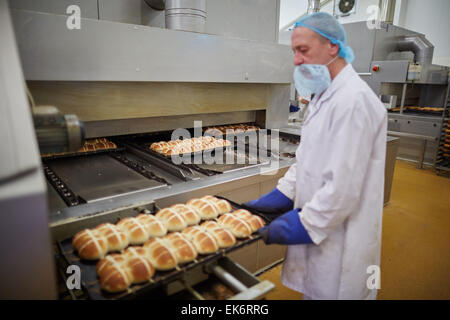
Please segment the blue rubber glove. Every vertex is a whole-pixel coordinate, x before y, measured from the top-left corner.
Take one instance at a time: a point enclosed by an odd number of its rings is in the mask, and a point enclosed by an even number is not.
[[[258,200],[253,200],[244,204],[247,207],[263,213],[276,213],[281,214],[288,211],[292,210],[294,204],[292,200],[287,197],[281,192],[276,188],[270,192],[262,196]]]
[[[290,105],[290,109],[289,111],[290,113],[299,111],[299,107],[294,105]]]
[[[308,233],[301,222],[300,218],[298,214],[301,209],[295,209],[280,216],[271,222],[268,226],[258,229],[258,233],[262,235],[263,239],[266,244],[282,244],[286,245],[305,244],[309,244],[313,243],[313,242]]]

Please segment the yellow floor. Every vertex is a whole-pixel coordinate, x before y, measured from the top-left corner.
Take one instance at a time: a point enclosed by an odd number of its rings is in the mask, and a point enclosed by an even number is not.
[[[431,169],[420,170],[415,168],[415,164],[397,160],[395,169],[390,202],[384,209],[381,263],[381,289],[378,294],[378,299],[450,299],[450,179],[436,175]],[[281,264],[259,276],[261,280],[269,280],[275,284],[276,288],[268,294],[267,299],[301,299],[301,294],[284,287],[280,282]]]

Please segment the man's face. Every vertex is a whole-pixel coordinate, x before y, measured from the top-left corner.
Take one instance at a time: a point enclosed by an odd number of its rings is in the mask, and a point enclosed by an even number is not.
[[[334,50],[331,42],[324,38],[323,39],[313,31],[311,29],[303,27],[298,27],[294,29],[291,37],[292,49],[294,53],[294,65],[309,64],[327,64],[332,59]]]

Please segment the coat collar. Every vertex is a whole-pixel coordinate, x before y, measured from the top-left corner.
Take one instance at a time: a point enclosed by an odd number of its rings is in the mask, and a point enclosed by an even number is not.
[[[309,106],[308,116],[305,122],[306,122],[319,110],[322,103],[326,101],[333,96],[336,91],[340,88],[347,82],[348,78],[352,76],[355,72],[351,64],[347,64],[337,75],[332,81],[331,84],[320,97],[314,97],[311,101]]]
[[[328,99],[341,87],[347,82],[348,78],[352,76],[355,72],[351,64],[347,64],[336,76],[332,81],[330,86],[323,94],[320,98],[318,102],[322,103],[323,102]]]

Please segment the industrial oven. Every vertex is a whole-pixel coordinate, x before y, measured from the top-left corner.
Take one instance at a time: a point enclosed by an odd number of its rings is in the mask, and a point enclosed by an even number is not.
[[[448,131],[449,105],[449,67],[432,64],[434,47],[424,34],[383,22],[363,21],[343,25],[347,33],[349,44],[356,53],[355,60],[352,64],[355,69],[380,98],[387,108],[389,121],[388,126],[389,134],[400,137],[398,157],[418,162],[418,167],[422,168],[422,163],[433,165],[436,170],[448,171],[449,157]]]
[[[244,202],[256,198],[272,189],[294,160],[300,136],[280,133],[277,129],[287,125],[291,75],[293,66],[290,47],[277,44],[279,1],[263,1],[251,9],[251,16],[267,15],[269,23],[253,35],[238,37],[223,29],[202,18],[220,16],[221,2],[208,1],[208,9],[203,5],[206,1],[191,1],[191,11],[185,12],[175,6],[165,11],[167,28],[158,26],[162,12],[155,1],[140,1],[138,6],[127,0],[127,10],[117,1],[100,1],[100,6],[91,6],[90,1],[81,1],[80,29],[68,27],[69,13],[64,11],[68,6],[26,1],[9,2],[2,0],[2,40],[11,50],[3,67],[13,68],[14,77],[9,80],[16,94],[5,108],[13,113],[12,104],[21,105],[22,129],[16,124],[10,131],[21,143],[12,143],[23,158],[28,154],[38,192],[30,199],[20,190],[12,197],[2,199],[2,208],[15,209],[5,216],[2,225],[20,223],[22,232],[33,226],[31,237],[36,254],[30,253],[30,243],[19,243],[10,264],[2,265],[2,280],[18,289],[9,292],[9,296],[56,297],[56,284],[72,298],[115,299],[189,296],[219,298],[210,290],[201,295],[198,288],[221,279],[228,287],[215,283],[211,285],[223,293],[220,298],[259,299],[272,288],[272,284],[259,281],[254,275],[284,258],[284,246],[265,246],[256,233],[230,248],[199,259],[171,272],[159,273],[147,284],[134,286],[124,294],[109,295],[99,289],[92,263],[85,264],[70,247],[70,240],[79,231],[142,213],[153,214],[163,208],[207,195],[224,197],[237,208]],[[233,124],[255,126],[259,130],[222,136],[232,142],[231,146],[214,151],[214,155],[235,160],[207,164],[202,162],[173,163],[172,159],[150,149],[154,142],[174,140],[173,131],[180,128],[193,137],[202,136],[207,128]],[[82,272],[82,291],[68,290],[66,284],[69,265],[78,265]],[[10,269],[19,261],[32,261],[37,266],[32,276],[25,268]],[[193,10],[200,10],[200,22],[188,18]],[[33,220],[14,211],[32,211]],[[26,91],[34,107],[29,112],[26,101]],[[45,279],[45,284],[29,281],[30,277]],[[116,19],[106,17],[112,10],[116,13]],[[21,130],[28,135],[27,142],[21,136]],[[176,1],[166,1],[166,5],[176,5]],[[13,242],[17,234],[8,232]]]

